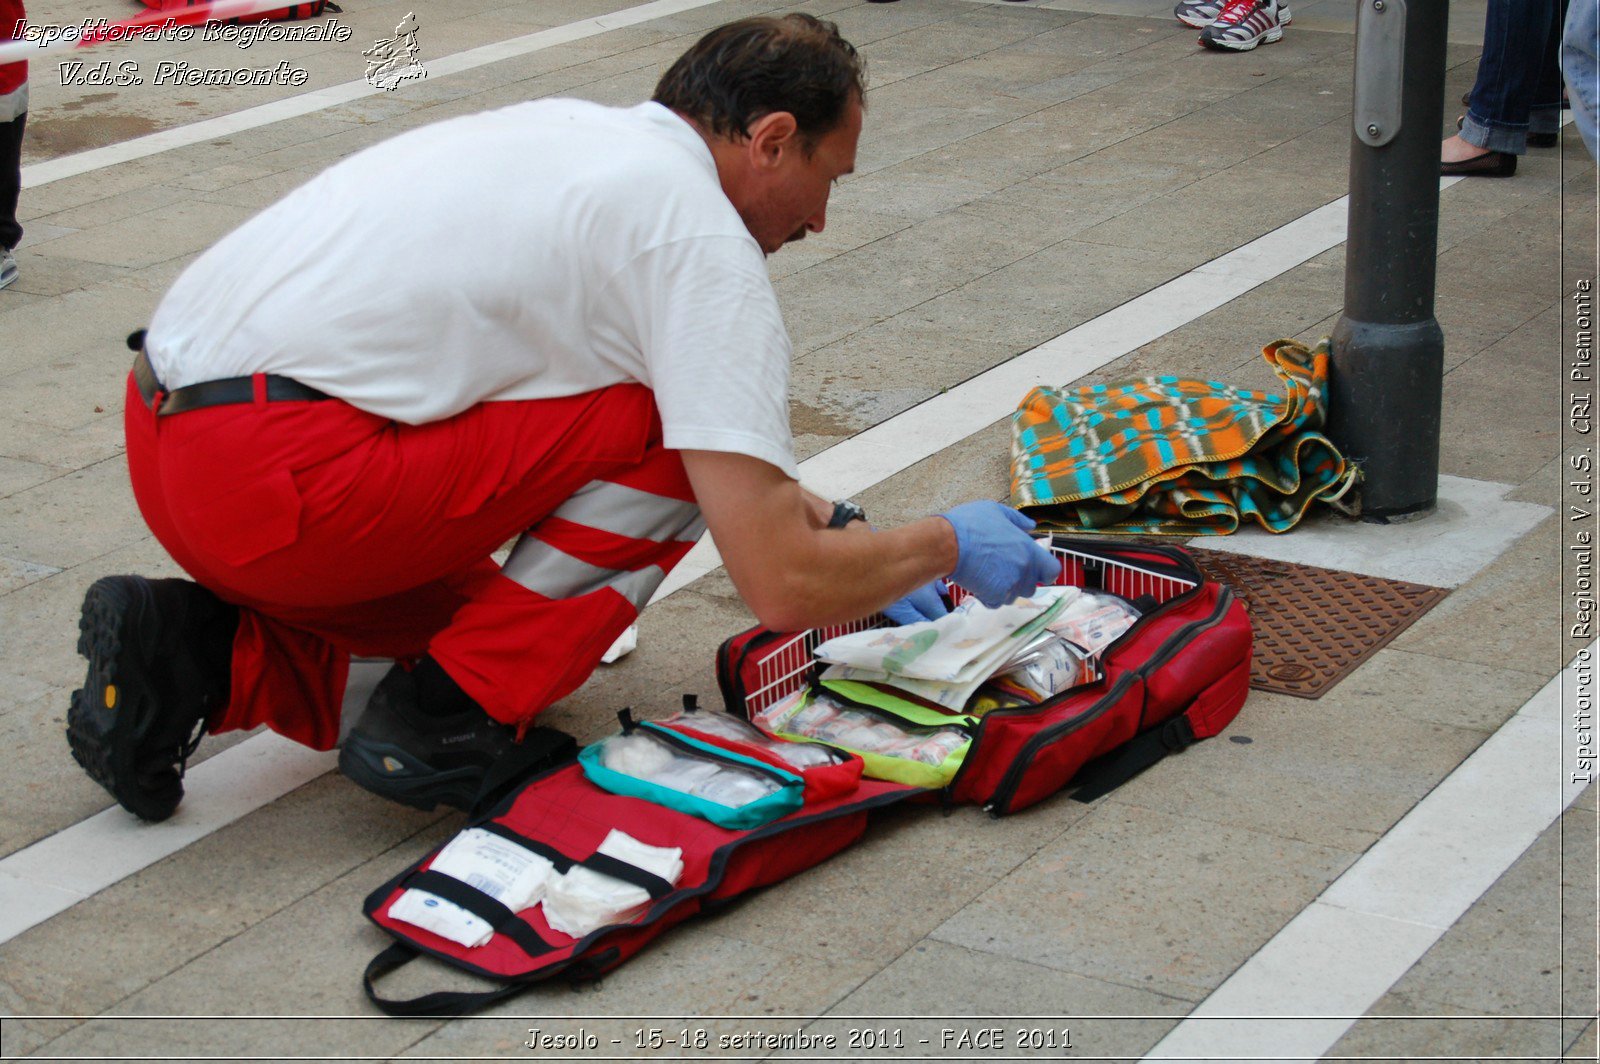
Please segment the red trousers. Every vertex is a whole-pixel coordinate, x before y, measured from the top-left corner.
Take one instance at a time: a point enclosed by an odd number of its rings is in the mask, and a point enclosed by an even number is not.
[[[652,394],[641,385],[622,385],[565,399],[484,403],[448,420],[417,426],[398,424],[337,401],[268,402],[258,375],[255,403],[217,406],[157,417],[130,378],[124,419],[134,497],[155,536],[194,579],[240,609],[229,705],[209,722],[211,732],[266,726],[307,746],[327,750],[337,743],[342,698],[351,655],[404,659],[430,653],[461,687],[499,721],[521,724],[579,686],[703,529],[678,453],[664,449]],[[518,534],[520,538],[503,569],[489,555]]]

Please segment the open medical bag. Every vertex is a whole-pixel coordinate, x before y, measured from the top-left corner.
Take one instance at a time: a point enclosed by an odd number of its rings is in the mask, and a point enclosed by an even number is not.
[[[364,913],[397,940],[368,963],[363,982],[370,1000],[389,1015],[456,1015],[478,1010],[556,975],[571,980],[595,978],[624,961],[669,927],[747,892],[776,883],[847,848],[864,834],[868,812],[919,792],[903,785],[862,778],[848,790],[808,799],[798,809],[750,828],[722,827],[699,815],[635,796],[613,793],[592,782],[580,761],[556,768],[531,780],[487,814],[467,824],[544,857],[564,876],[577,866],[641,888],[650,900],[627,916],[576,937],[553,929],[544,904],[513,911],[476,886],[433,869],[443,846],[367,896]],[[439,991],[402,1001],[381,997],[374,982],[420,955],[428,955],[501,985],[484,991]],[[414,889],[475,914],[494,930],[482,945],[467,946],[394,917],[390,911],[403,894]],[[682,868],[674,883],[597,851],[616,829],[647,846],[681,850]]]
[[[1098,653],[1092,675],[1035,704],[952,716],[961,722],[953,737],[927,727],[936,751],[916,745],[925,762],[909,777],[882,779],[894,758],[866,757],[842,744],[785,742],[744,722],[808,689],[819,673],[811,651],[838,633],[872,627],[872,622],[793,634],[754,629],[728,640],[718,651],[718,676],[729,713],[699,711],[687,697],[684,711],[660,721],[637,722],[624,710],[621,732],[584,749],[577,759],[534,776],[440,847],[367,896],[363,912],[396,940],[368,964],[363,981],[369,998],[389,1015],[450,1015],[476,1011],[548,978],[589,979],[612,970],[672,925],[818,864],[862,837],[870,811],[937,789],[947,801],[980,803],[997,816],[1022,809],[1070,784],[1087,801],[1167,754],[1220,731],[1236,715],[1247,693],[1251,634],[1244,611],[1227,588],[1208,579],[1181,549],[1058,539],[1051,545],[1062,561],[1059,584],[1115,595],[1138,617]],[[548,883],[569,883],[596,873],[638,900],[589,923],[576,924],[561,906],[562,887],[550,887],[536,904],[519,895],[516,910],[497,899],[513,895],[451,863],[451,846],[466,841],[548,863]],[[423,954],[497,983],[483,991],[439,991],[404,1000],[382,997],[375,982]],[[419,925],[415,904],[465,911],[480,936],[469,945]],[[679,852],[670,880],[615,855]]]
[[[895,776],[941,787],[947,801],[980,804],[997,816],[1021,810],[1071,784],[1079,801],[1098,797],[1164,756],[1220,732],[1238,712],[1248,692],[1252,633],[1243,608],[1227,587],[1208,578],[1182,549],[1161,545],[1109,545],[1104,542],[1055,537],[1050,545],[1062,562],[1059,584],[1118,596],[1139,613],[1132,625],[1099,653],[1093,678],[1030,705],[991,709],[982,715],[948,714],[943,727],[958,733],[966,742],[946,741],[933,756]],[[832,637],[868,626],[859,624],[785,634],[757,627],[727,640],[718,651],[718,678],[728,712],[755,719],[818,682],[812,651]],[[931,727],[926,714],[896,723],[913,732]],[[856,713],[893,716],[880,707],[855,704]]]

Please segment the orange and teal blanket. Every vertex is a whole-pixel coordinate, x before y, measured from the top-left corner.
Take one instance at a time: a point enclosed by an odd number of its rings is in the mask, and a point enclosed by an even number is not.
[[[1292,529],[1314,500],[1337,501],[1348,488],[1358,472],[1319,431],[1325,424],[1329,351],[1326,338],[1313,350],[1293,340],[1280,340],[1263,348],[1264,357],[1283,381],[1284,395],[1245,390],[1224,383],[1164,376],[1072,389],[1034,388],[1013,415],[1012,502],[1039,522],[1041,529],[1073,532],[1171,535],[1230,534],[1248,517],[1275,534]]]

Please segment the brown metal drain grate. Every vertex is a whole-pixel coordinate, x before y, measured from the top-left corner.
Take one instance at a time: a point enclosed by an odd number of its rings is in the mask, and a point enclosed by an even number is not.
[[[1251,681],[1253,688],[1307,698],[1318,698],[1447,595],[1445,589],[1305,565],[1190,547],[1190,551],[1207,575],[1230,586],[1245,603],[1255,636]]]

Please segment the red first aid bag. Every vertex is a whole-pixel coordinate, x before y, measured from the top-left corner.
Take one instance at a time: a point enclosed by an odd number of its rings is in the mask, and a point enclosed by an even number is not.
[[[1056,537],[1050,546],[1063,563],[1058,583],[1113,594],[1139,609],[1137,621],[1099,653],[1093,678],[1032,704],[952,716],[948,726],[970,736],[963,757],[943,790],[947,801],[981,804],[997,816],[1019,811],[1071,784],[1074,798],[1089,802],[1169,754],[1220,732],[1237,714],[1248,692],[1252,637],[1248,618],[1229,588],[1206,577],[1184,550],[1163,545],[1109,545],[1102,541]],[[811,651],[829,639],[866,624],[787,633],[755,628],[727,640],[718,651],[717,674],[728,712],[753,718],[816,681],[817,668]],[[883,714],[882,707],[858,706],[859,711]]]
[[[787,816],[748,830],[719,827],[706,819],[635,797],[610,793],[589,780],[580,765],[569,763],[530,780],[488,814],[468,823],[548,859],[560,875],[577,865],[642,888],[651,899],[640,911],[576,939],[552,928],[540,904],[515,913],[478,887],[430,868],[443,846],[374,891],[364,902],[364,914],[397,940],[371,960],[363,977],[367,995],[382,1011],[395,1016],[459,1015],[480,1009],[556,975],[571,980],[594,978],[622,963],[669,927],[737,896],[780,881],[847,848],[864,833],[869,812],[918,793],[914,787],[866,779],[850,791],[806,804]],[[427,955],[501,984],[481,992],[440,991],[403,1001],[380,996],[375,981],[421,955]],[[487,943],[470,947],[390,915],[390,909],[412,887],[468,911],[494,929]],[[648,846],[681,849],[682,873],[673,883],[596,851],[614,828]]]

